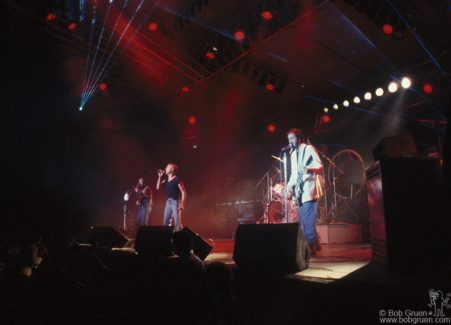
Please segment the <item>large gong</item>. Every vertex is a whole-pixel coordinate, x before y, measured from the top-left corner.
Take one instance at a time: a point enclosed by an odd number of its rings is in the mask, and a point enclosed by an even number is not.
[[[333,181],[335,176],[335,191],[338,196],[346,199],[357,196],[363,188],[366,180],[365,177],[365,168],[363,159],[359,154],[352,150],[344,150],[337,153],[332,159],[332,164],[329,165],[328,174],[328,181],[331,186],[331,190],[333,190]]]

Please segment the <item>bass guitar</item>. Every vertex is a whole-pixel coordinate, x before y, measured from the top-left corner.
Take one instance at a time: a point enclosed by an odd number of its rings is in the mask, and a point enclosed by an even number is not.
[[[298,175],[297,182],[294,189],[293,199],[295,203],[299,206],[302,202],[303,187],[304,185],[302,168],[301,167],[298,171]],[[312,160],[313,162],[313,157],[310,155],[304,167],[306,167],[311,164]]]

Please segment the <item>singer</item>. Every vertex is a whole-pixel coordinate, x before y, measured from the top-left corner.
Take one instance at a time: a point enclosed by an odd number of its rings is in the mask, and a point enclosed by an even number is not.
[[[138,194],[139,198],[136,203],[140,207],[136,222],[137,227],[144,226],[148,226],[148,221],[149,215],[151,211],[153,203],[152,192],[151,187],[147,186],[146,182],[144,178],[140,178],[138,183],[135,188],[135,192]]]
[[[318,240],[315,224],[317,211],[316,205],[318,196],[316,188],[316,175],[320,174],[324,169],[320,157],[313,146],[304,143],[301,130],[294,128],[287,132],[289,147],[294,149],[291,155],[291,175],[287,186],[289,199],[292,195],[292,191],[294,187],[294,200],[299,207],[299,219],[306,239],[311,249],[312,254],[321,250]]]
[[[174,223],[177,231],[182,230],[181,219],[181,212],[184,208],[186,199],[186,191],[182,181],[176,174],[179,168],[173,163],[169,163],[165,169],[165,171],[159,170],[158,173],[159,175],[156,187],[158,191],[163,183],[166,189],[167,199],[164,215],[163,226],[169,226],[170,224],[172,214],[174,217]]]

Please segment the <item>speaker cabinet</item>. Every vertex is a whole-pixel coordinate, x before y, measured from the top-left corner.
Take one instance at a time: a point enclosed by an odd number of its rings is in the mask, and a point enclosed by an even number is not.
[[[255,272],[262,272],[282,274],[296,273],[308,268],[310,256],[310,248],[298,223],[292,223],[288,224],[242,224],[238,226],[233,254],[233,258],[238,268]]]
[[[439,159],[429,158],[406,158],[402,159],[381,160],[366,169],[372,252],[372,261],[394,271],[412,272],[432,270],[444,266],[449,255],[449,248],[444,243],[448,241],[451,234],[449,214],[442,209],[441,169]]]
[[[120,227],[112,226],[103,226],[99,227],[93,227],[91,231],[90,242],[93,247],[97,247],[120,248],[131,247],[133,240],[129,234]]]
[[[142,226],[138,228],[134,247],[136,252],[141,255],[157,255],[167,257],[173,255],[171,241],[172,234],[174,231],[174,226]]]
[[[188,232],[191,236],[193,240],[193,250],[194,254],[200,258],[201,260],[205,260],[205,258],[209,255],[213,248],[210,244],[209,244],[196,233],[192,231],[192,230],[185,226],[182,230],[183,231]]]
[[[406,133],[382,139],[372,150],[375,162],[383,159],[389,159],[403,157],[417,157],[417,152],[413,138],[411,132]]]

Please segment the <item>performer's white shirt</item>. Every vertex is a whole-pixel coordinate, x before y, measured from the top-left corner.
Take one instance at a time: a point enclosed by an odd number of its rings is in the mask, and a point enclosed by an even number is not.
[[[307,167],[313,170],[312,172],[303,174],[303,183],[304,181],[303,192],[301,202],[303,203],[317,199],[318,195],[317,195],[315,179],[317,174],[321,173],[323,170],[323,166],[320,158],[317,153],[315,148],[311,145],[307,145],[303,143],[299,146],[298,155],[296,150],[293,150],[291,154],[291,173],[290,178],[288,184],[288,191],[291,191],[297,183],[298,177],[298,170],[304,166],[300,166],[303,162],[304,164],[308,161],[310,156],[312,157],[312,161]],[[305,158],[302,157],[304,149],[305,147]]]

